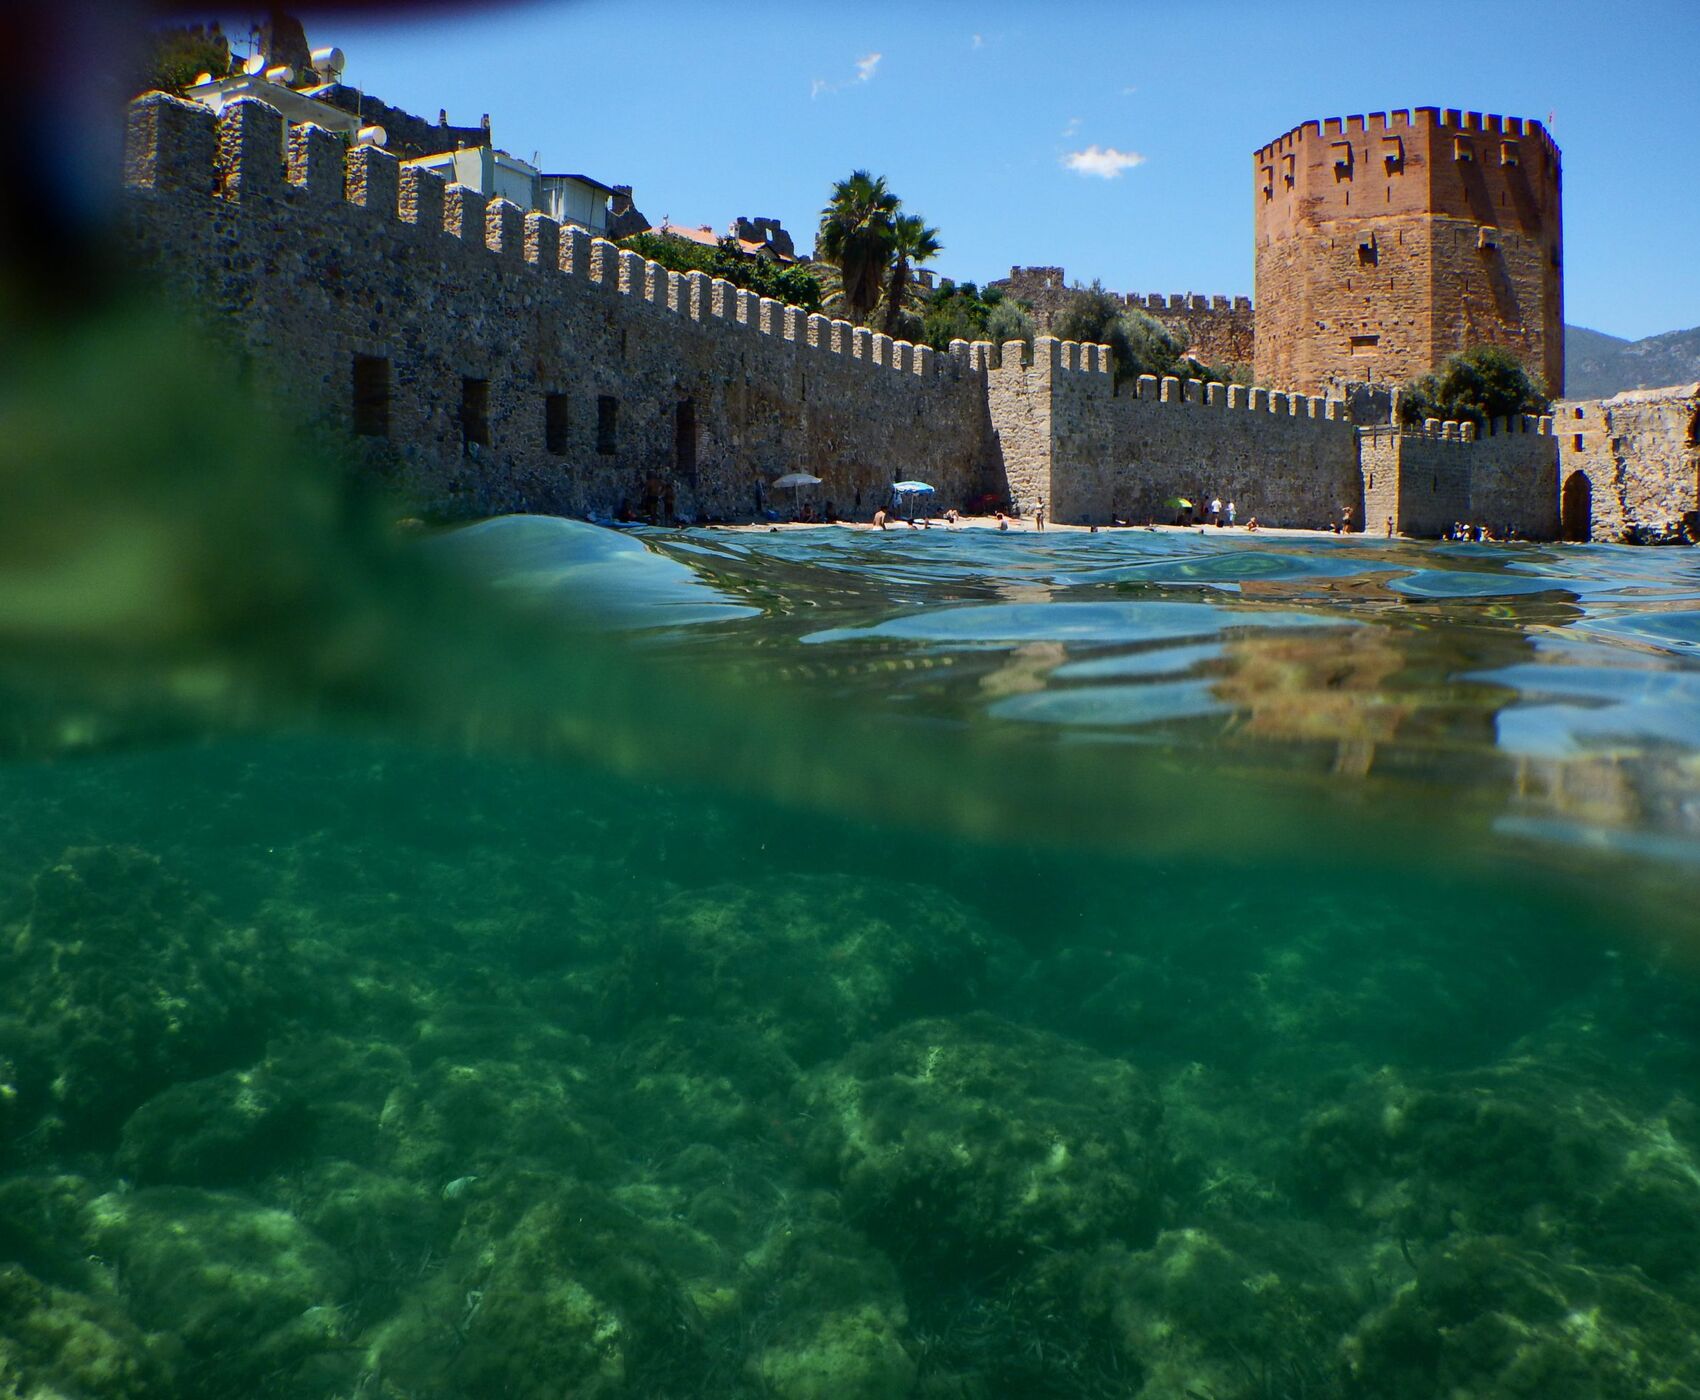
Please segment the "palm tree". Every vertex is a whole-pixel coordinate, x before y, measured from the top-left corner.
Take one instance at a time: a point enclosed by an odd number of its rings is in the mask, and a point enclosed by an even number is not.
[[[894,218],[890,255],[891,261],[884,294],[883,327],[885,333],[894,335],[898,333],[904,313],[915,308],[923,299],[913,276],[913,265],[928,261],[942,250],[937,228],[928,228],[920,216],[899,214]]]
[[[891,263],[895,221],[901,202],[887,190],[884,177],[871,177],[866,171],[856,170],[847,179],[835,183],[829,204],[822,210],[818,241],[818,257],[838,270],[845,309],[850,319],[864,325],[880,302]]]

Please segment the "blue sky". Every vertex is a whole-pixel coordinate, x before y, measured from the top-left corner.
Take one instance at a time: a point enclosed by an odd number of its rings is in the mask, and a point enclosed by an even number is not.
[[[1199,0],[1195,3],[738,5],[580,1],[427,11],[412,18],[306,14],[310,40],[347,51],[346,80],[406,109],[468,125],[490,112],[497,145],[546,167],[634,185],[637,205],[652,220],[723,227],[736,215],[777,214],[806,250],[830,183],[858,166],[883,174],[908,207],[941,230],[941,274],[984,282],[1015,264],[1052,264],[1120,291],[1252,294],[1252,149],[1309,118],[1429,104],[1548,119],[1565,160],[1566,320],[1630,338],[1700,324],[1700,181],[1692,145],[1700,128],[1700,0],[1544,0],[1540,4],[1437,7],[1429,11],[1317,0],[1300,7],[1267,0]],[[233,39],[246,23],[225,19]]]

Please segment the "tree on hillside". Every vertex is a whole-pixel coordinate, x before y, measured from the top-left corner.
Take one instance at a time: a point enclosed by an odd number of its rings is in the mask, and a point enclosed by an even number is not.
[[[650,230],[618,240],[621,247],[631,249],[669,269],[680,272],[701,271],[757,293],[812,312],[822,308],[822,290],[819,279],[802,265],[783,265],[764,257],[746,255],[735,238],[721,238],[713,249],[677,235]]]
[[[861,169],[833,186],[831,199],[822,211],[818,239],[818,256],[837,271],[837,287],[829,290],[829,300],[836,297],[848,319],[865,325],[881,301],[892,265],[896,219],[901,202],[888,191],[883,177],[873,177]]]
[[[229,44],[215,20],[209,25],[191,24],[157,29],[150,34],[139,55],[139,66],[128,84],[135,93],[156,90],[181,96],[200,74],[209,72],[214,78],[226,76],[231,71]]]
[[[899,214],[893,219],[890,253],[891,262],[887,276],[882,308],[882,328],[886,334],[899,335],[907,312],[908,320],[917,321],[914,331],[919,334],[917,313],[925,303],[925,298],[913,277],[913,266],[930,260],[942,250],[937,229],[928,227],[920,216]]]
[[[1034,340],[1035,328],[1032,319],[1021,306],[1011,299],[1006,298],[997,302],[992,306],[987,318],[984,338],[999,345],[1012,340],[1023,340],[1030,349]]]
[[[1552,406],[1543,382],[1508,351],[1492,346],[1479,346],[1449,356],[1436,371],[1408,382],[1402,389],[1400,414],[1403,425],[1418,426],[1427,418],[1473,422],[1483,428],[1489,420],[1520,414],[1545,414]]]
[[[1033,323],[1020,304],[1007,297],[998,288],[987,288],[983,293],[975,283],[966,282],[934,289],[925,299],[921,333],[923,341],[942,353],[947,352],[952,340],[1001,342],[1021,338],[1031,345],[1034,332]]]
[[[1052,322],[1051,333],[1060,339],[1111,345],[1117,380],[1123,380],[1145,374],[1163,375],[1193,373],[1180,361],[1186,345],[1144,312],[1129,309],[1096,280],[1089,287],[1075,286]]]

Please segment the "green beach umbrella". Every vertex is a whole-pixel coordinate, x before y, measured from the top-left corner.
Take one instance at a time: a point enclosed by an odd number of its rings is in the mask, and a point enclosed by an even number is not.
[[[1166,505],[1172,508],[1192,508],[1193,503],[1189,499],[1177,496],[1170,498],[1166,501]]]

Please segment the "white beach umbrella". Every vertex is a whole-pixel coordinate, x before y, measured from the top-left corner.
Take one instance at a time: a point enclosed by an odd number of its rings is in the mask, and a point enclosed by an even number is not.
[[[776,488],[790,488],[793,492],[793,513],[796,514],[801,488],[805,486],[813,486],[821,484],[822,478],[803,472],[792,472],[779,477],[771,484]]]

